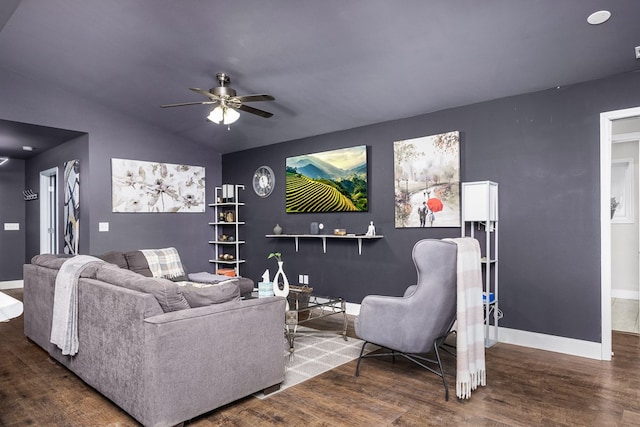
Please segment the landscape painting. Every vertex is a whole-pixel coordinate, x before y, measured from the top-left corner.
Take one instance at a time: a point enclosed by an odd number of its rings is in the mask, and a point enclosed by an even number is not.
[[[367,145],[353,147],[286,158],[286,213],[351,212],[359,212],[368,211],[367,164]]]
[[[394,164],[395,228],[416,227],[460,227],[460,178],[459,131],[453,131],[440,134],[394,142]]]

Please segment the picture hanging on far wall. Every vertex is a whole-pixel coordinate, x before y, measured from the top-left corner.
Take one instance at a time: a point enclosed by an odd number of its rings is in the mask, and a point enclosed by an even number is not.
[[[348,212],[359,212],[368,211],[367,164],[367,145],[353,147],[286,158],[286,213]]]
[[[395,228],[422,227],[460,227],[460,180],[459,131],[451,132],[394,142],[394,162]]]
[[[112,212],[119,212],[157,213],[164,212],[205,212],[205,167],[154,162],[119,159],[113,158],[112,163]]]
[[[633,158],[627,158],[625,159],[616,159],[612,160],[611,169],[611,223],[634,223],[634,162]]]
[[[64,163],[64,206],[63,213],[64,235],[64,254],[78,254],[79,244],[79,227],[80,215],[79,192],[79,160],[72,160]]]

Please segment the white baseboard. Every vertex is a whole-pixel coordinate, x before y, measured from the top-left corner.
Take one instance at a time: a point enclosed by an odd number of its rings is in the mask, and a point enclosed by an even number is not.
[[[0,281],[0,290],[5,289],[10,289],[23,288],[23,280],[14,280],[12,281]]]
[[[638,291],[623,290],[617,289],[611,289],[611,297],[613,298],[626,299],[635,300],[639,300],[640,298],[640,292]]]
[[[355,315],[355,316],[359,315],[360,309],[360,304],[355,303],[351,303],[347,302],[346,305],[346,311],[348,315]]]
[[[521,346],[571,355],[593,359],[601,360],[602,344],[592,342],[550,335],[499,327],[498,334],[499,342]],[[346,302],[346,306],[347,314],[354,315],[358,315],[360,310],[360,304]]]
[[[499,342],[565,354],[599,360],[602,360],[602,344],[598,343],[550,335],[499,327],[498,334]],[[360,304],[346,302],[346,308],[347,314],[358,316],[360,309]]]
[[[593,359],[602,360],[602,347],[601,343],[592,342],[557,336],[499,327],[499,342],[543,350]]]

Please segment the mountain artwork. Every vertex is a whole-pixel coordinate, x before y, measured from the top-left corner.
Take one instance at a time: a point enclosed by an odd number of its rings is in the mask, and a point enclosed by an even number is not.
[[[286,158],[286,213],[351,212],[361,212],[368,211],[367,179],[367,145],[358,146]]]

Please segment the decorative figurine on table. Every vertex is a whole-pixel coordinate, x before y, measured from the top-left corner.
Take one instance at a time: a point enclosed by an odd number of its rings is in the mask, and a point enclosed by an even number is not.
[[[375,227],[373,221],[370,221],[366,235],[367,236],[371,237],[376,235]]]

